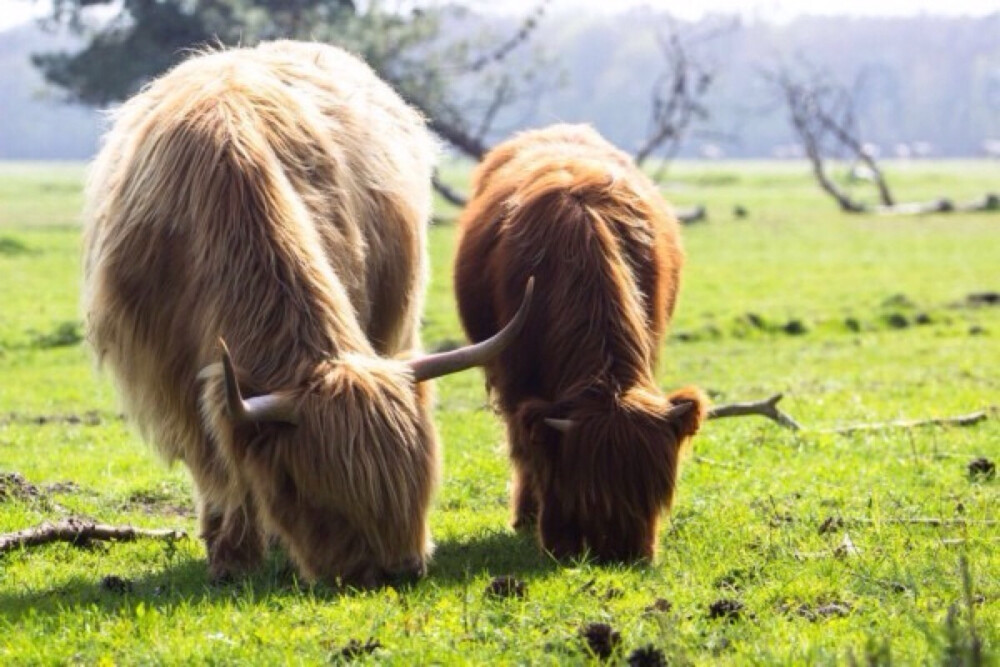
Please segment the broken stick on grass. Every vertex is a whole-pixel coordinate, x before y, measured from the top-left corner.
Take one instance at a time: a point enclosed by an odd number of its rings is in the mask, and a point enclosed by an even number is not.
[[[67,518],[54,523],[45,522],[35,527],[10,533],[0,534],[0,554],[23,547],[29,547],[58,542],[68,542],[76,546],[84,546],[93,541],[103,541],[126,542],[144,538],[175,540],[186,537],[186,532],[172,529],[146,529],[130,526],[113,526],[76,518]]]
[[[783,394],[779,393],[760,401],[743,402],[721,405],[712,407],[708,412],[707,419],[715,419],[728,417],[757,415],[766,417],[791,430],[802,430],[802,426],[790,416],[777,407],[777,403],[783,398]]]
[[[849,425],[826,430],[821,432],[841,434],[849,434],[860,431],[873,431],[899,428],[904,429],[927,426],[938,425],[967,426],[976,424],[988,418],[987,409],[967,414],[948,417],[932,418],[912,420],[900,420],[878,423],[870,423]]]
[[[907,429],[928,426],[971,426],[989,418],[989,413],[996,411],[998,407],[994,406],[976,412],[955,416],[908,420],[899,420],[886,422],[854,424],[828,429],[813,430],[813,432],[846,435],[861,431],[874,431],[894,429]],[[789,415],[778,408],[777,404],[784,396],[779,392],[764,400],[743,402],[714,406],[708,412],[707,419],[754,415],[766,417],[785,427],[795,431],[804,430],[802,426]]]

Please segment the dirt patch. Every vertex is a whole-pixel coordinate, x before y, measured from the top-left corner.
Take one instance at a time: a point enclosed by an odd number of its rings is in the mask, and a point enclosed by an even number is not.
[[[650,644],[644,647],[637,648],[631,652],[627,658],[627,664],[631,667],[666,667],[667,663],[665,656],[662,651]]]
[[[709,617],[713,619],[724,619],[733,622],[737,621],[744,613],[744,606],[742,602],[732,599],[719,599],[709,605]]]
[[[362,642],[356,639],[352,639],[335,653],[334,658],[334,662],[349,662],[373,653],[383,646],[378,640],[369,637],[366,641]]]
[[[819,526],[818,531],[820,535],[826,534],[832,532],[839,531],[844,525],[843,521],[840,517],[828,516]]]
[[[672,610],[673,606],[671,602],[664,598],[657,598],[653,603],[644,608],[644,613],[648,614],[668,613]]]
[[[970,479],[974,481],[988,481],[994,479],[996,475],[996,464],[991,460],[985,457],[980,457],[970,461],[967,465],[967,471]]]
[[[493,578],[486,588],[485,593],[486,597],[499,598],[524,598],[526,594],[527,590],[526,584],[512,575],[502,575]]]
[[[839,601],[833,601],[831,602],[811,604],[804,603],[798,604],[791,603],[783,605],[778,609],[783,613],[792,616],[801,617],[813,622],[816,622],[832,618],[846,617],[851,613],[852,609],[851,605],[845,602]]]
[[[195,517],[195,510],[193,506],[168,492],[158,489],[144,489],[132,492],[120,506],[123,511],[140,511],[148,515],[173,516],[185,518]]]
[[[973,307],[992,306],[1000,305],[1000,292],[990,291],[968,293],[965,300],[966,304]]]
[[[803,335],[809,332],[808,326],[802,320],[796,319],[791,319],[782,328],[783,332],[789,335]]]
[[[125,594],[133,592],[134,586],[133,581],[114,575],[106,575],[99,581],[99,588],[104,591],[119,594]]]
[[[92,490],[85,490],[78,484],[72,481],[61,481],[45,485],[43,490],[47,493],[62,494],[72,494],[97,495]]]
[[[621,634],[607,623],[590,623],[581,628],[580,635],[588,648],[594,655],[603,660],[609,660],[621,643]]]
[[[37,501],[43,499],[43,493],[38,487],[30,483],[21,474],[13,473],[0,473],[0,502],[4,502],[17,500],[24,501]]]
[[[910,320],[904,314],[897,312],[888,314],[885,318],[886,325],[892,329],[904,329],[910,327]]]

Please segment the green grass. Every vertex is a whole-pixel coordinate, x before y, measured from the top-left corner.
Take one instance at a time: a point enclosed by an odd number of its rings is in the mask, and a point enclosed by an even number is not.
[[[208,587],[203,548],[196,539],[76,547],[60,544],[0,555],[0,663],[314,663],[340,659],[349,641],[375,639],[382,647],[358,659],[391,663],[578,663],[591,659],[579,633],[585,623],[606,622],[620,632],[619,663],[640,646],[654,645],[674,663],[770,664],[863,662],[938,663],[970,656],[970,641],[978,635],[985,665],[1000,657],[1000,548],[997,480],[971,480],[965,466],[976,457],[1000,458],[998,414],[972,427],[887,430],[842,436],[823,431],[842,424],[952,415],[1000,404],[1000,307],[969,307],[968,293],[1000,290],[1000,215],[983,213],[901,218],[842,215],[817,191],[802,165],[769,163],[677,164],[668,175],[665,194],[679,206],[707,203],[711,220],[684,229],[688,261],[679,309],[662,357],[662,386],[698,383],[723,402],[785,392],[784,407],[809,428],[797,435],[755,418],[710,422],[685,460],[674,511],[661,530],[659,558],[654,566],[598,567],[586,562],[558,565],[507,526],[507,467],[498,420],[486,409],[481,374],[470,372],[439,382],[437,420],[446,457],[443,482],[430,518],[438,548],[428,577],[410,588],[341,593],[295,585],[277,557],[258,576],[231,585]],[[106,379],[95,374],[79,334],[79,215],[83,170],[77,165],[0,165],[0,472],[18,472],[37,488],[36,494],[0,490],[0,531],[12,531],[71,514],[117,523],[196,530],[188,476],[182,467],[167,469],[118,417],[116,398]],[[900,199],[971,198],[997,186],[1000,164],[959,162],[889,165]],[[423,336],[427,347],[462,338],[449,283],[455,230],[442,223],[430,231],[433,270]],[[494,599],[483,593],[493,575],[515,574],[528,586],[524,598]],[[721,599],[741,602],[743,611],[732,621],[711,617],[710,606]],[[940,526],[904,522],[917,516],[967,520]],[[101,587],[107,574],[129,580],[125,593]],[[858,552],[838,558],[835,552],[847,534]],[[84,415],[80,424],[38,417]],[[750,212],[745,219],[731,214],[738,203]]]

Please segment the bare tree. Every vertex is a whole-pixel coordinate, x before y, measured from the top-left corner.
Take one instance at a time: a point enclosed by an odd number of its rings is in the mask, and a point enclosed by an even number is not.
[[[828,160],[845,157],[865,166],[876,188],[882,206],[893,207],[895,202],[887,182],[873,154],[864,144],[857,121],[852,95],[823,71],[812,67],[803,66],[800,73],[794,73],[790,67],[784,66],[775,71],[765,72],[764,76],[777,90],[787,110],[792,128],[802,145],[815,177],[821,188],[834,198],[843,211],[853,213],[865,212],[869,207],[854,198],[830,177],[827,167]]]
[[[675,20],[668,20],[664,29],[656,35],[664,60],[664,70],[655,80],[651,93],[651,114],[649,131],[634,153],[635,162],[641,166],[650,158],[658,154],[666,161],[675,156],[695,123],[707,121],[710,114],[705,100],[716,77],[716,69],[699,52],[701,45],[732,33],[738,24],[730,20],[694,31],[686,26],[682,29]]]

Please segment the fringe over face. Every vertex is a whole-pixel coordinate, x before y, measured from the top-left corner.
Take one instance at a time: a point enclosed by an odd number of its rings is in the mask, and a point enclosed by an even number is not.
[[[678,223],[649,179],[624,155],[587,126],[557,125],[521,134],[491,150],[473,175],[473,198],[459,221],[460,237],[455,267],[455,289],[463,325],[470,339],[479,341],[493,333],[518,305],[517,286],[532,274],[541,286],[519,342],[486,367],[487,382],[505,420],[514,473],[512,506],[515,527],[537,523],[542,546],[560,558],[590,553],[600,560],[627,561],[654,557],[659,515],[673,503],[680,448],[698,431],[708,403],[701,391],[688,387],[665,397],[655,385],[654,370],[658,349],[674,309],[683,261]]]
[[[425,228],[431,207],[429,183],[437,149],[421,118],[362,62],[335,47],[286,41],[196,55],[159,78],[115,112],[114,123],[91,170],[87,191],[83,300],[89,343],[116,380],[130,416],[168,461],[182,460],[192,473],[212,577],[226,577],[257,565],[268,538],[279,538],[306,579],[374,585],[393,575],[422,573],[432,548],[426,518],[439,467],[438,445],[431,420],[429,389],[417,384],[405,363],[390,358],[416,354],[426,272]],[[238,423],[228,415],[217,341],[221,335],[232,350],[240,387],[247,396],[277,392],[296,406],[297,423]]]

